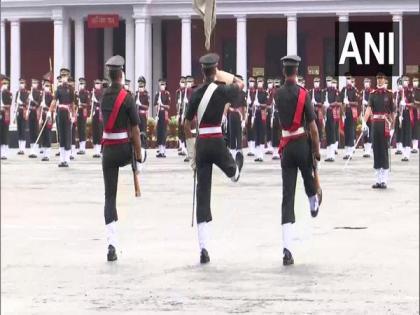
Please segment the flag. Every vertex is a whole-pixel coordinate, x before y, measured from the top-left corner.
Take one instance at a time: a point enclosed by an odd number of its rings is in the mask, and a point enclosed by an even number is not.
[[[208,51],[210,50],[210,41],[212,32],[216,24],[216,14],[215,10],[216,4],[216,0],[193,0],[193,7],[198,14],[200,15],[203,20],[204,25],[205,41],[205,46]]]

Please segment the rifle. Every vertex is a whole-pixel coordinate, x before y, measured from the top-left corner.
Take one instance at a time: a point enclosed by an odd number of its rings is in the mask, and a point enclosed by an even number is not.
[[[132,147],[132,167],[134,183],[135,193],[135,197],[139,197],[141,196],[140,183],[140,173],[137,167],[137,161],[135,156],[134,147],[133,145]]]
[[[185,90],[184,97],[182,101],[183,105],[182,107],[183,107],[182,115],[181,120],[182,124],[184,122],[185,114],[185,113],[187,109],[188,102],[187,91],[188,88],[186,86]]]
[[[313,144],[310,132],[307,132],[308,141],[310,149],[310,151],[312,162],[312,168],[314,180],[314,184],[316,191],[317,194],[319,198],[318,203],[319,201],[319,205],[321,205],[322,199],[322,189],[320,183],[320,179],[318,171],[318,162],[313,151]]]

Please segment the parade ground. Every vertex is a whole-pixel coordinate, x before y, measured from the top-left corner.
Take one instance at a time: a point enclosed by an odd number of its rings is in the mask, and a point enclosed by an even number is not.
[[[141,185],[142,197],[135,199],[131,167],[120,170],[117,206],[119,212],[117,262],[106,262],[107,248],[103,213],[104,191],[100,159],[92,159],[91,149],[85,157],[77,156],[68,169],[57,168],[58,158],[54,156],[49,163],[16,155],[12,149],[8,161],[1,161],[1,314],[200,314],[244,313],[249,314],[419,314],[419,154],[412,154],[410,162],[405,163],[393,154],[388,190],[371,190],[374,181],[372,159],[363,159],[361,149],[345,169],[341,149],[335,163],[321,163],[320,172],[324,197],[319,216],[315,219],[311,218],[301,179],[297,185],[296,212],[295,266],[282,266],[281,209],[282,187],[280,163],[266,156],[265,162],[257,164],[247,157],[239,183],[232,183],[218,168],[213,171],[210,265],[200,266],[196,227],[191,228],[193,173],[188,165],[170,149],[166,159],[155,159],[155,150],[149,150],[149,158],[142,171]]]

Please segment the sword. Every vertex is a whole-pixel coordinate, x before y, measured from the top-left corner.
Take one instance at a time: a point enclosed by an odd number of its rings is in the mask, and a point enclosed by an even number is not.
[[[352,151],[344,166],[344,169],[346,169],[348,165],[348,164],[352,158],[353,154],[354,154],[354,150],[352,150]],[[357,146],[364,134],[362,131],[360,135],[358,138],[354,147],[355,148],[357,148]]]
[[[196,184],[197,176],[197,172],[198,171],[194,170],[194,178],[193,195],[193,199],[192,216],[191,227],[195,226],[194,225],[194,220],[195,208],[196,192]]]

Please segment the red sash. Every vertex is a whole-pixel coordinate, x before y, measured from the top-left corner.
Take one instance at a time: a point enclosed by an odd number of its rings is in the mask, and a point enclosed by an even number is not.
[[[358,118],[358,113],[357,106],[353,106],[352,104],[351,108],[353,121],[355,121],[356,122]]]
[[[296,109],[293,120],[292,124],[288,128],[284,127],[282,128],[285,130],[292,132],[296,131],[301,125],[302,118],[307,92],[304,88],[300,88],[297,103]],[[300,134],[302,135],[298,135],[289,137],[283,137],[281,138],[279,146],[278,151],[281,156],[282,152],[289,142],[290,142],[297,139],[302,137],[305,134]]]
[[[127,96],[127,92],[125,89],[121,89],[115,101],[114,106],[111,113],[104,130],[107,132],[113,132],[114,127],[118,114],[126,96]]]

